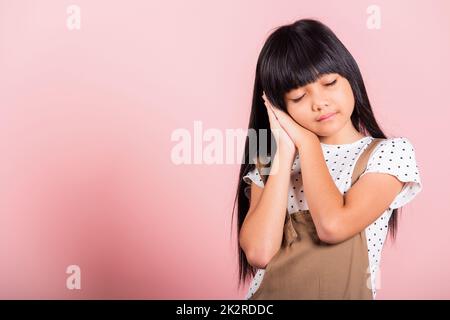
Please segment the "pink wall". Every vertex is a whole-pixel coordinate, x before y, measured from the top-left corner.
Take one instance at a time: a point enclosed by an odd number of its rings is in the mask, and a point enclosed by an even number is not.
[[[450,298],[450,233],[446,230],[450,222],[450,202],[445,182],[449,175],[450,152],[445,141],[450,113],[446,95],[449,91],[450,4],[447,0],[424,1],[299,1],[176,1],[0,0],[0,298],[58,298],[243,299],[246,290],[236,291],[237,269],[234,236],[230,238],[230,218],[239,165],[175,165],[171,159],[171,133],[183,127],[193,134],[194,120],[202,121],[203,128],[232,129],[247,128],[255,65],[260,48],[272,28],[305,17],[317,18],[329,25],[343,41],[359,63],[377,117],[388,136],[407,136],[414,143],[424,189],[415,200],[404,208],[397,242],[384,248],[378,299]],[[81,267],[81,291],[66,288],[66,267],[73,264]],[[71,3],[81,7],[81,30],[68,30],[66,9]],[[375,3],[381,8],[381,30],[368,30],[366,8]]]

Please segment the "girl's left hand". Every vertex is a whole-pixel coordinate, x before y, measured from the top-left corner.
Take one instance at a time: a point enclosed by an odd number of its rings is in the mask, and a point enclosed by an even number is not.
[[[273,110],[277,118],[277,119],[281,126],[287,133],[294,143],[299,150],[300,146],[311,139],[316,139],[318,138],[316,134],[300,125],[288,114],[280,109],[273,106],[268,100],[263,91],[263,98],[265,102],[266,106],[267,106]]]

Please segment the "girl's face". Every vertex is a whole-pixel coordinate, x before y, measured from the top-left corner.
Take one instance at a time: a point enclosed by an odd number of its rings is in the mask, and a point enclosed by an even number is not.
[[[325,137],[334,135],[342,129],[350,126],[353,128],[350,118],[353,111],[355,102],[351,86],[347,79],[336,73],[323,74],[318,80],[305,86],[294,89],[286,93],[284,97],[288,112],[293,119],[299,124],[319,136]],[[330,114],[335,114],[328,119],[320,121],[319,117]]]

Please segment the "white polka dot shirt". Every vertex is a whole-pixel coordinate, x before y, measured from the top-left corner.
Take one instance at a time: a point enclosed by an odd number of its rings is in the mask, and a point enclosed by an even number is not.
[[[393,210],[403,206],[412,200],[422,189],[422,185],[416,160],[415,153],[412,143],[406,137],[390,138],[380,142],[371,153],[366,169],[360,177],[369,172],[389,173],[406,183],[386,211],[380,214],[379,218],[365,229],[368,251],[371,285],[374,299],[376,295],[376,283],[382,249],[388,232],[388,222]],[[331,176],[342,194],[346,193],[350,186],[354,166],[359,157],[374,138],[368,136],[349,144],[332,145],[321,143],[324,156]],[[301,180],[299,156],[297,152],[291,171],[291,179],[289,187],[287,205],[288,212],[292,213],[302,210],[307,210],[308,206],[304,194]],[[251,182],[263,188],[264,184],[256,168],[242,178],[249,186],[245,189],[248,197]],[[249,299],[258,288],[264,276],[264,269],[258,269],[251,283],[245,299]]]

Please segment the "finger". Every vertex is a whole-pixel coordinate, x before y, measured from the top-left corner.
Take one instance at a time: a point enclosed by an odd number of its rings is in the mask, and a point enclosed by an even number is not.
[[[286,120],[287,122],[286,116],[283,111],[280,110],[276,108],[272,107],[269,108],[272,110],[272,111],[276,120],[278,123],[279,127],[285,130],[285,124],[287,124]]]
[[[266,98],[266,105],[271,111],[276,119],[279,120],[278,113],[275,111],[278,111],[277,107],[276,109]]]
[[[267,98],[264,93],[262,97],[263,99],[264,103],[267,107],[268,102]]]
[[[275,124],[274,120],[276,120],[275,116],[274,115],[272,110],[271,112],[271,110],[266,104],[265,106],[266,110],[270,121],[274,123],[272,124]]]
[[[265,103],[266,104],[271,105],[271,104],[265,93],[264,92],[262,97]]]
[[[278,121],[278,119],[273,109],[270,105],[266,105],[266,108],[268,113],[273,119]]]
[[[271,105],[269,105],[269,107],[274,116],[277,120],[280,120],[279,114],[279,110],[276,108],[275,108]]]
[[[277,115],[274,110],[277,108],[274,108],[272,104],[270,103],[265,95],[265,93],[263,90],[263,95],[262,97],[264,101],[265,106],[269,116],[269,121],[270,121],[272,117],[272,122],[271,127],[280,128],[282,128],[281,123],[280,125],[279,119]]]
[[[275,116],[272,109],[270,107],[266,106],[266,108],[268,115],[271,128],[276,129],[278,128],[279,129],[281,128],[280,124],[278,120]]]
[[[291,120],[291,119],[290,115],[289,115],[284,111],[274,107],[272,107],[272,109],[276,117],[279,121],[283,123],[288,122]]]
[[[274,114],[272,104],[268,101],[267,96],[266,98],[264,94],[263,97],[265,105],[268,110],[269,111],[267,112],[272,111],[276,118],[276,115]]]

